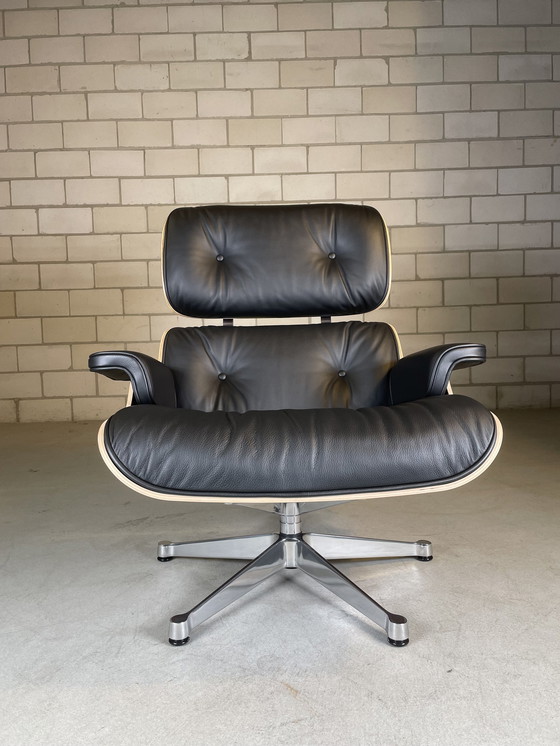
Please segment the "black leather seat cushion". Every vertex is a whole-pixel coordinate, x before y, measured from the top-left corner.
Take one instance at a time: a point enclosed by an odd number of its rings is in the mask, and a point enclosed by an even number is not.
[[[144,405],[124,408],[110,418],[105,429],[105,446],[110,457],[123,474],[139,485],[163,494],[206,495],[241,497],[291,497],[376,491],[448,483],[466,475],[482,463],[490,452],[496,436],[495,420],[487,409],[472,399],[456,395],[432,397],[389,407],[248,411],[243,413],[218,411],[208,412]]]

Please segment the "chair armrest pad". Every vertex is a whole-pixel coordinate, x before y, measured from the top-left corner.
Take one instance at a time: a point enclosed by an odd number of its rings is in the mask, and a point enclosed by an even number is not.
[[[391,403],[396,404],[432,396],[438,396],[445,393],[453,370],[481,364],[486,361],[486,347],[481,344],[448,344],[434,347],[411,354],[400,359],[391,370],[389,374],[389,388]]]
[[[100,373],[111,379],[124,381],[131,380],[135,404],[153,404],[175,408],[177,406],[175,386],[173,375],[169,368],[157,360],[145,354],[127,351],[112,351],[108,352],[96,352],[89,356],[89,369],[93,372]]]

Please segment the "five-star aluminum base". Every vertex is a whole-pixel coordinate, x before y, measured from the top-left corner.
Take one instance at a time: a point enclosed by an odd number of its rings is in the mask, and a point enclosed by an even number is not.
[[[335,567],[327,560],[410,557],[423,561],[432,560],[432,544],[428,541],[405,542],[301,532],[301,514],[337,503],[281,503],[274,506],[273,511],[278,514],[280,521],[279,533],[257,535],[190,542],[178,542],[160,541],[158,547],[158,559],[163,562],[177,557],[235,559],[252,560],[215,591],[189,611],[170,618],[169,642],[176,646],[186,644],[193,629],[249,591],[262,581],[282,570],[298,568],[348,603],[386,631],[389,644],[403,647],[409,642],[407,621],[405,617],[388,612]]]

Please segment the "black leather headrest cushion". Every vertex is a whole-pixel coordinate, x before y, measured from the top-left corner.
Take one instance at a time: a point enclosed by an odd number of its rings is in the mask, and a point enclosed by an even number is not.
[[[163,237],[163,266],[164,288],[171,306],[180,314],[204,318],[245,317],[280,317],[357,314],[378,308],[388,293],[390,278],[389,244],[385,225],[379,213],[372,207],[343,204],[307,204],[272,206],[240,206],[222,205],[176,209],[168,216]]]

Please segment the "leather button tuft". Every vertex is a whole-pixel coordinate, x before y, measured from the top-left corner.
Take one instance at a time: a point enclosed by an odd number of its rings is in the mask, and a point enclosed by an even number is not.
[[[338,376],[341,377],[342,377],[346,376],[346,372],[345,370],[341,370],[338,372]]]
[[[219,373],[218,375],[218,379],[221,381],[225,381],[227,377],[228,376],[224,373]]]
[[[218,262],[222,262],[224,260],[224,256],[222,254],[218,254],[216,257],[216,259]]]
[[[329,260],[330,259],[332,259],[336,258],[336,253],[332,252],[331,251],[328,255]]]

